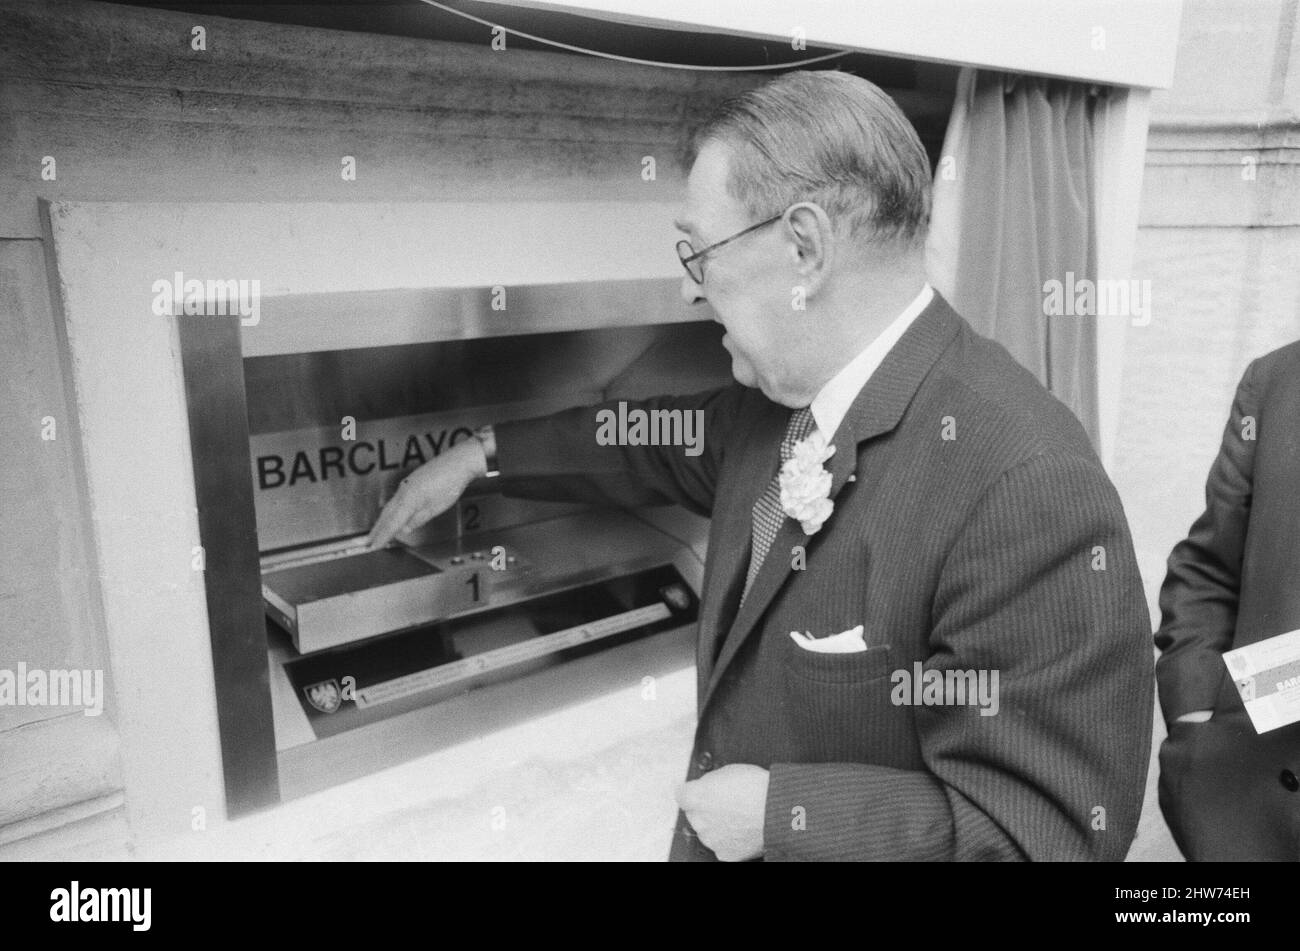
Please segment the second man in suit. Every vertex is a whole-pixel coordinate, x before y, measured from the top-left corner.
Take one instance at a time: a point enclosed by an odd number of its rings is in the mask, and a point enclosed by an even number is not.
[[[1223,658],[1224,653],[1300,628],[1300,503],[1300,343],[1294,343],[1251,362],[1241,381],[1206,486],[1206,509],[1171,553],[1160,599],[1163,620],[1155,639],[1162,652],[1156,667],[1162,711],[1170,731],[1160,750],[1159,802],[1176,842],[1188,860],[1240,861],[1245,860],[1300,861],[1300,722],[1257,734]]]

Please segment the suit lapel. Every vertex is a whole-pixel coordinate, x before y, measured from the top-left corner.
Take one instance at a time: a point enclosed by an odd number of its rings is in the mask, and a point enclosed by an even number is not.
[[[709,550],[706,583],[707,597],[702,601],[698,657],[699,696],[702,697],[723,637],[731,627],[748,567],[752,527],[751,508],[775,473],[780,443],[789,415],[789,409],[765,400],[758,400],[759,409],[752,424],[744,427],[744,435],[738,442],[735,482],[712,515],[714,526]]]
[[[833,478],[829,497],[833,503],[851,477],[856,475],[859,444],[893,430],[936,360],[962,326],[962,320],[936,291],[930,305],[919,315],[859,393],[832,440],[836,451],[827,464]],[[792,570],[791,549],[796,545],[809,546],[811,538],[794,519],[785,518],[748,595],[725,636],[716,664],[708,672],[700,708],[705,708],[725,670],[759,622]],[[745,540],[743,545],[727,544],[723,558],[733,584],[738,573],[743,584],[752,527],[751,510],[777,469],[779,444],[790,410],[771,404],[776,411],[765,416],[761,437],[750,440],[743,462],[748,471],[738,482],[739,497],[727,501],[727,527]],[[719,615],[711,632],[715,639],[725,629],[725,610],[731,604],[718,604]],[[819,532],[832,531],[839,512],[834,511]],[[711,642],[707,656],[711,658],[717,645]]]

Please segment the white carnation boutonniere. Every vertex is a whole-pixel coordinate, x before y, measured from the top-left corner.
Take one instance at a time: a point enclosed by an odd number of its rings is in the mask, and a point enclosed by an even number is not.
[[[836,452],[833,445],[828,446],[826,438],[822,433],[815,431],[795,445],[792,457],[783,464],[779,475],[780,503],[786,515],[799,521],[805,534],[811,535],[818,532],[833,510],[833,503],[828,499],[833,478],[823,465]]]

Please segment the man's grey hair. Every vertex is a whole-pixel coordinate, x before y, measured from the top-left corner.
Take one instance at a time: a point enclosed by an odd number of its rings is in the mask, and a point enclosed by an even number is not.
[[[931,170],[929,160],[916,131],[894,101],[879,86],[859,77],[839,71],[794,71],[725,101],[693,136],[689,160],[709,141],[717,141],[730,149],[728,193],[742,203],[757,221],[778,214],[794,203],[808,201],[820,205],[834,223],[851,237],[882,247],[915,249],[924,243],[930,216]]]

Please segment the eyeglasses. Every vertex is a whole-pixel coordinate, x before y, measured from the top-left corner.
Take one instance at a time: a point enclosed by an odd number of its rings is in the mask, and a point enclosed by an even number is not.
[[[704,277],[702,260],[704,256],[737,239],[758,229],[782,219],[785,213],[783,212],[749,227],[709,246],[696,252],[690,242],[684,239],[677,242],[676,249],[680,260],[684,268],[695,283],[702,285]]]

